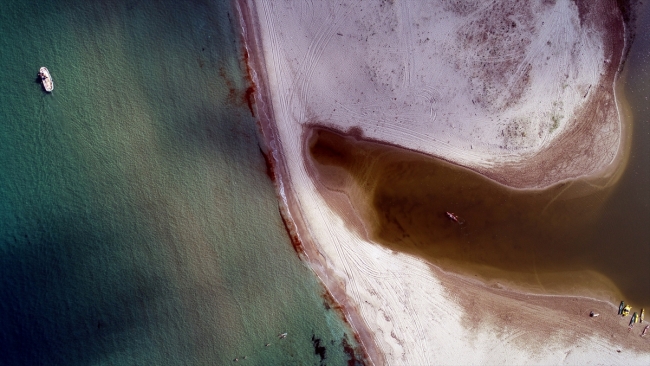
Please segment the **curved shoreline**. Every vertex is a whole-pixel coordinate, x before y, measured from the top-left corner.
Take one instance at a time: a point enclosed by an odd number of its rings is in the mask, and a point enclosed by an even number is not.
[[[269,81],[265,76],[253,75],[256,87],[255,100],[262,136],[267,145],[263,148],[274,174],[280,202],[280,208],[289,232],[297,249],[302,251],[303,257],[317,274],[335,299],[342,304],[349,322],[358,333],[362,344],[375,364],[383,364],[400,358],[395,350],[407,348],[394,334],[379,336],[377,332],[386,329],[384,325],[368,324],[367,316],[362,316],[367,307],[360,309],[353,305],[363,298],[367,303],[372,297],[364,296],[350,300],[350,278],[349,269],[337,267],[333,264],[331,254],[315,243],[319,228],[310,227],[305,217],[311,215],[303,211],[301,199],[291,186],[292,178],[282,156],[285,152],[279,140],[280,133],[273,121],[275,116],[270,98],[272,93],[268,88]],[[502,291],[497,297],[514,297],[519,306],[508,303],[508,307],[522,311],[529,307],[537,307],[537,313],[526,313],[534,320],[548,322],[562,328],[563,339],[557,347],[569,347],[574,350],[575,342],[568,340],[573,336],[595,338],[594,333],[604,337],[621,326],[621,321],[617,317],[600,315],[606,324],[597,327],[594,332],[593,324],[577,320],[575,312],[554,308],[579,301],[578,307],[589,306],[605,313],[610,311],[614,304],[592,299],[560,296],[554,298],[548,306],[539,307],[540,299],[548,299],[548,295],[535,295],[492,288],[474,283],[469,279],[443,273],[436,268],[428,267],[435,276],[431,277],[445,284],[438,286],[447,292],[451,288],[462,289],[459,284],[469,287],[469,295],[448,294],[437,300],[439,304],[454,304],[458,306],[464,303],[450,300],[459,296],[475,304],[488,291]],[[513,185],[517,188],[540,188],[553,183],[531,184],[531,179],[518,182],[506,181],[506,177],[512,174],[512,169],[521,169],[513,164],[498,172],[489,173],[497,178],[489,177],[509,186]],[[253,46],[253,70],[266,70],[266,63],[263,58],[264,51],[258,36],[250,34],[245,30],[247,48]],[[238,2],[243,21],[254,34],[259,28],[255,11],[248,8],[255,5],[252,0]],[[618,346],[641,352],[645,349],[638,339],[624,336],[611,339],[612,344],[620,342]],[[485,321],[480,332],[504,325],[496,321]],[[616,159],[623,159],[621,146],[627,146],[619,141],[618,147],[608,166]],[[598,341],[598,349],[594,357],[604,352],[608,345]],[[446,341],[443,333],[442,337],[432,336],[429,340],[435,344]],[[383,312],[387,323],[391,317],[394,312]],[[530,360],[525,352],[514,359]],[[549,341],[544,337],[538,338],[528,332],[538,342]],[[505,326],[516,326],[511,319],[505,322]],[[570,323],[576,329],[568,329],[564,322]],[[446,315],[453,319],[457,317],[448,311]],[[416,263],[406,259],[411,264],[418,266],[425,263]],[[583,341],[579,341],[578,346],[588,346]],[[546,331],[556,334],[551,326]],[[621,45],[621,56],[625,51],[625,47]],[[310,204],[321,201],[315,198]],[[537,358],[540,363],[545,358]],[[394,342],[390,341],[390,337],[395,338]],[[612,85],[616,76],[612,76]],[[533,327],[534,321],[528,323]],[[392,351],[386,349],[387,344]],[[331,219],[335,216],[325,216]],[[432,360],[424,358],[419,360]]]
[[[629,50],[628,29],[622,17],[608,17],[604,22],[599,11],[607,14],[608,9],[598,9],[607,5],[600,3],[592,8],[582,0],[575,1],[579,8],[581,22],[593,24],[595,31],[608,35],[605,39],[605,58],[607,66],[599,85],[594,86],[596,93],[589,93],[588,103],[577,110],[572,120],[581,122],[560,134],[549,144],[533,155],[522,159],[518,162],[511,162],[487,168],[478,166],[467,167],[511,188],[533,188],[542,189],[561,182],[584,178],[611,178],[615,175],[619,175],[623,168],[620,163],[626,160],[629,149],[629,141],[625,141],[624,126],[615,93],[616,82],[625,60],[625,56]],[[617,141],[610,144],[612,148],[602,148],[603,143],[598,141],[603,138],[599,130],[608,127],[608,121],[616,121],[616,131],[613,135],[618,136]],[[586,160],[582,165],[575,165],[570,169],[557,167],[561,164],[566,164],[567,158],[563,158],[568,152],[591,155],[593,161]],[[599,154],[599,149],[607,151],[606,158],[593,158]],[[521,175],[523,169],[524,177],[512,178],[517,174]],[[559,172],[555,177],[548,172]]]
[[[296,202],[289,186],[289,176],[285,166],[277,155],[281,151],[278,137],[277,128],[273,122],[272,102],[265,97],[269,94],[267,87],[268,83],[264,75],[259,75],[256,70],[265,70],[264,55],[260,41],[254,30],[259,29],[253,9],[255,5],[253,0],[236,0],[235,5],[242,30],[250,81],[254,86],[254,105],[260,133],[260,147],[267,163],[268,172],[276,187],[276,191],[280,213],[295,250],[302,259],[309,263],[311,268],[323,284],[324,290],[329,297],[325,300],[338,304],[337,309],[355,333],[355,337],[366,357],[374,364],[384,364],[385,360],[381,352],[377,350],[371,332],[367,327],[361,316],[347,299],[345,292],[336,279],[337,275],[318,261],[319,252],[314,242],[300,234],[308,232],[301,218],[300,207]]]

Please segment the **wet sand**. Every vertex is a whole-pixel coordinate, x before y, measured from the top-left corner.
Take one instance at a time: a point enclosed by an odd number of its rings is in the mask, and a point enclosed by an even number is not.
[[[565,100],[575,102],[572,106],[563,105],[562,117],[550,115],[539,116],[531,130],[519,132],[516,117],[506,125],[483,119],[458,119],[460,115],[446,115],[434,88],[422,88],[426,108],[419,112],[403,103],[407,94],[391,94],[401,83],[404,92],[422,71],[408,68],[419,60],[415,54],[391,80],[391,70],[370,70],[370,75],[390,78],[374,84],[356,83],[349,60],[360,55],[346,52],[346,35],[355,35],[350,26],[361,13],[350,4],[315,9],[305,5],[295,9],[285,3],[240,1],[256,89],[255,103],[268,162],[272,165],[284,219],[298,249],[340,304],[374,364],[488,363],[649,363],[646,340],[639,337],[639,327],[628,333],[627,320],[616,316],[616,307],[610,302],[575,296],[536,295],[446,272],[418,258],[382,247],[367,240],[370,236],[349,198],[335,189],[326,194],[313,183],[319,179],[305,166],[303,126],[318,123],[342,131],[357,127],[370,139],[402,146],[467,166],[511,187],[546,187],[571,178],[586,176],[614,176],[617,159],[621,159],[621,129],[611,88],[623,49],[621,20],[613,2],[600,2],[588,10],[582,2],[556,2],[569,8],[568,25],[592,28],[581,54],[579,38],[570,48],[574,67],[584,57],[598,61],[584,74],[576,72],[563,89],[575,89]],[[533,100],[525,87],[517,98],[500,100],[500,107],[507,109],[515,105],[539,109],[539,102],[553,106],[553,100]],[[419,11],[404,5],[399,13],[407,19]],[[494,87],[497,79],[489,75],[483,77],[484,87]],[[618,41],[605,37],[599,20],[610,29]],[[395,44],[389,34],[367,51],[381,44]],[[338,77],[347,78],[343,88],[332,87]],[[309,19],[322,19],[309,30],[303,28]],[[372,61],[370,66],[386,67],[386,59]],[[436,124],[417,124],[427,114]],[[341,188],[345,180],[324,182]],[[526,131],[539,135],[528,143]],[[542,6],[556,6],[555,1],[541,1]],[[589,318],[589,311],[601,313],[598,318]],[[542,74],[529,73],[533,81]],[[553,95],[554,86],[542,96]],[[594,74],[597,82],[588,84]],[[464,105],[473,104],[470,96]],[[407,119],[392,118],[404,114]],[[400,50],[386,50],[398,55]],[[458,20],[455,29],[464,24]],[[386,24],[375,24],[377,30]]]

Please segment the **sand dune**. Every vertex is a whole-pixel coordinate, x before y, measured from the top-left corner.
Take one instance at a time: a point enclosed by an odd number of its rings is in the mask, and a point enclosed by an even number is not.
[[[624,49],[622,18],[614,0],[590,2],[563,0],[515,1],[481,1],[463,0],[439,2],[377,1],[298,2],[241,0],[239,4],[250,59],[251,75],[256,85],[256,106],[270,163],[274,165],[284,218],[308,261],[338,301],[347,309],[348,319],[360,335],[372,360],[377,364],[499,363],[514,364],[650,363],[647,342],[626,328],[612,304],[591,299],[520,294],[447,274],[418,259],[386,250],[349,229],[346,220],[354,220],[354,211],[345,219],[330,209],[331,199],[345,201],[345,196],[324,199],[303,160],[303,126],[320,125],[343,131],[353,130],[368,139],[401,146],[466,166],[506,185],[519,188],[543,187],[570,178],[611,174],[622,149],[622,127],[612,89]],[[598,319],[587,316],[593,310],[602,314]]]

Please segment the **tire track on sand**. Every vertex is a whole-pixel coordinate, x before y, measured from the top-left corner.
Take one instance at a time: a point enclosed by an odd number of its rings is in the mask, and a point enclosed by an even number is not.
[[[280,61],[280,51],[278,39],[278,33],[276,30],[274,20],[278,17],[273,15],[273,1],[266,1],[262,0],[262,17],[266,26],[269,29],[267,33],[270,44],[268,48],[271,53],[271,60],[267,60],[267,67],[269,63],[271,63],[276,77],[276,93],[274,93],[277,98],[277,101],[279,105],[279,111],[275,113],[283,113],[289,110],[289,102],[287,99],[286,95],[280,92],[282,83],[281,80],[285,80],[284,69],[279,61]],[[273,87],[273,83],[269,79],[269,88]]]
[[[335,30],[341,21],[347,18],[350,9],[344,12],[342,8],[338,6],[334,8],[334,12],[330,12],[327,21],[323,22],[317,31],[316,35],[310,43],[306,54],[300,64],[297,76],[291,88],[296,91],[292,93],[291,102],[292,102],[297,93],[298,101],[307,104],[310,90],[309,86],[312,80],[312,76],[316,68],[317,64],[323,55],[328,44],[336,33]],[[305,121],[305,111],[302,107],[299,113],[299,121]]]

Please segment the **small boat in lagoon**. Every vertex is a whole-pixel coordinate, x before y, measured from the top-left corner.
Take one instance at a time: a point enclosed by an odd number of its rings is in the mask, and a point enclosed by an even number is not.
[[[624,317],[628,315],[629,315],[629,314],[631,310],[631,306],[629,305],[625,305],[622,311],[621,315]]]
[[[629,323],[629,328],[632,328],[637,321],[637,314],[638,313],[634,312]]]
[[[644,309],[642,308],[640,312],[639,319],[639,323],[642,323],[644,320]]]

